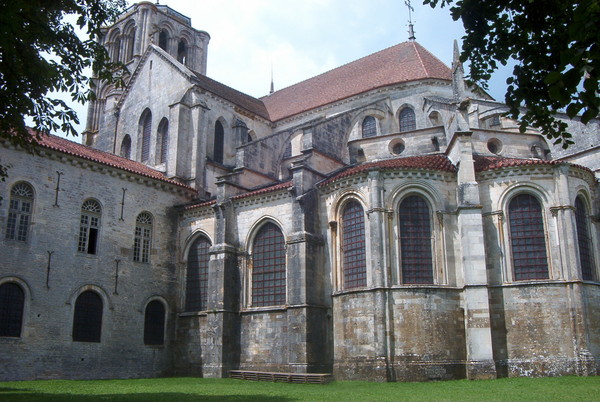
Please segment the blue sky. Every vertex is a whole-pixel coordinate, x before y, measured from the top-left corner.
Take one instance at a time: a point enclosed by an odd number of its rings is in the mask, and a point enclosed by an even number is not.
[[[276,91],[344,64],[407,40],[408,36],[408,10],[404,0],[162,0],[160,2],[191,18],[193,28],[208,32],[211,38],[208,48],[207,76],[255,97],[266,95],[269,91],[272,67]],[[417,41],[446,64],[450,66],[452,60],[453,40],[461,38],[464,34],[462,23],[453,21],[447,8],[433,8],[412,0],[414,11],[412,15]],[[497,100],[503,100],[507,72],[503,71],[496,75],[490,83],[489,93]],[[78,128],[79,132],[83,131],[86,118],[86,106],[77,106],[81,124]]]

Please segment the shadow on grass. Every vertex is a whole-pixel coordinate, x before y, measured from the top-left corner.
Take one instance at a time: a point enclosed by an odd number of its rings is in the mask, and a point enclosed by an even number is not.
[[[115,402],[128,402],[132,401],[147,402],[195,402],[199,401],[208,402],[231,402],[254,401],[279,402],[289,402],[296,401],[296,399],[284,398],[280,396],[254,395],[210,395],[192,394],[172,392],[156,393],[102,394],[86,395],[63,393],[42,393],[20,389],[4,388],[0,387],[0,401],[13,402],[27,401],[28,402],[63,402],[67,401],[88,402],[106,401]]]

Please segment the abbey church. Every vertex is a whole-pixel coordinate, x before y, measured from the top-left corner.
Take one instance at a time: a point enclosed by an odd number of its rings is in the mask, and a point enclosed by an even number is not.
[[[520,134],[517,123],[503,116],[509,108],[467,82],[455,48],[455,61],[449,67],[412,39],[256,99],[206,76],[210,34],[192,27],[190,19],[167,6],[144,1],[131,6],[105,33],[102,40],[113,60],[123,62],[129,71],[124,88],[98,82],[97,99],[89,104],[87,125],[80,144],[54,136],[41,136],[35,156],[0,141],[1,164],[11,165],[0,191],[0,381],[46,378],[123,378],[168,376],[229,377],[231,370],[289,373],[328,373],[338,380],[411,381],[600,374],[600,125],[597,119],[585,125],[561,115],[576,143],[567,149],[552,144],[534,127]]]

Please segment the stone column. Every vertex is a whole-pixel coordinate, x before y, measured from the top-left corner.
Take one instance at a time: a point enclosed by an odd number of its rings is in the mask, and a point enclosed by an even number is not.
[[[460,264],[463,270],[464,284],[463,300],[464,304],[464,318],[466,345],[466,374],[468,379],[480,379],[497,378],[493,354],[489,298],[487,286],[487,280],[483,223],[478,184],[475,177],[471,138],[472,132],[457,132],[460,156],[460,168],[458,174],[457,203],[458,207],[457,220],[461,247],[461,257]]]
[[[219,378],[228,376],[228,371],[239,367],[240,351],[240,323],[239,312],[241,288],[241,280],[237,262],[238,258],[238,251],[235,245],[235,211],[231,202],[218,197],[214,208],[216,217],[215,230],[215,243],[210,250],[210,255],[208,279],[208,287],[209,291],[207,303],[207,338],[203,353],[203,372],[205,377]],[[228,186],[224,182],[220,186]],[[223,194],[227,191],[219,192]]]
[[[308,167],[301,164],[292,167],[294,189],[296,197],[293,202],[292,232],[287,238],[287,287],[289,307],[287,311],[288,329],[288,342],[289,347],[288,362],[291,372],[331,372],[331,349],[328,343],[328,307],[323,299],[324,282],[326,277],[323,259],[323,240],[316,232],[316,224],[318,220],[318,195],[314,189],[314,184],[322,177]]]

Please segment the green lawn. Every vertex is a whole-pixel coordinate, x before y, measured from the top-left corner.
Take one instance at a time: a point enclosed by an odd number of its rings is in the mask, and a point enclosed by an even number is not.
[[[249,401],[285,402],[298,401],[600,401],[600,377],[557,377],[553,378],[516,378],[485,381],[471,381],[465,380],[440,382],[410,383],[335,382],[325,385],[273,383],[225,379],[171,378],[155,379],[76,381],[63,380],[8,382],[0,382],[0,401],[84,401],[134,401],[155,402],[201,401],[218,402]]]

